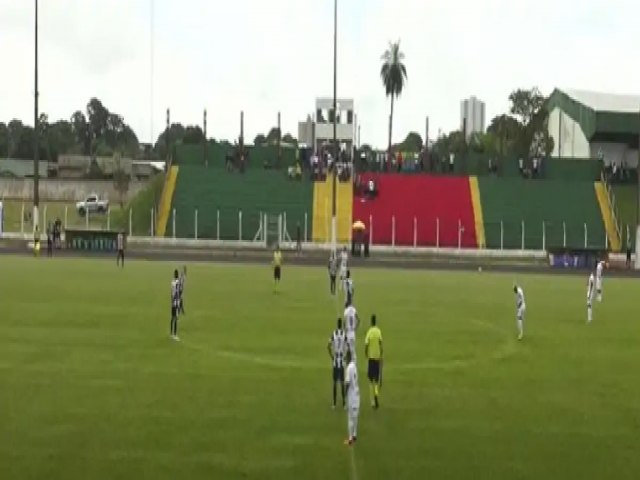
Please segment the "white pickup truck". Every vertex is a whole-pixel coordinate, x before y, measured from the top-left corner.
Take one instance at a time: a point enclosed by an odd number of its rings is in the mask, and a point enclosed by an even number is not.
[[[97,194],[91,194],[83,201],[76,203],[76,208],[79,215],[83,216],[89,213],[99,213],[103,214],[107,212],[109,208],[109,204],[107,200],[100,200]]]

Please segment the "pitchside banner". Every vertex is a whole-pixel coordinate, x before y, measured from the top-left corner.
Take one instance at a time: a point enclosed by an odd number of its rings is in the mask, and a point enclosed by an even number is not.
[[[118,232],[112,231],[80,230],[65,230],[65,238],[66,248],[72,250],[80,250],[96,252],[113,252],[117,251],[117,238]]]

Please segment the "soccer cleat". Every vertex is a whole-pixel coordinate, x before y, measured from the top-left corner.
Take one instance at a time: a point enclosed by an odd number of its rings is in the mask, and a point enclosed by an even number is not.
[[[344,445],[350,446],[354,444],[355,438],[348,438],[343,441]]]
[[[517,338],[518,338],[519,341],[523,340],[523,334],[519,334]]]

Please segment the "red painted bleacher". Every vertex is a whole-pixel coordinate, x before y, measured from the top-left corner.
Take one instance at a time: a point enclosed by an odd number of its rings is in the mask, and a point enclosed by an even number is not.
[[[353,211],[353,221],[361,220],[372,234],[372,244],[390,244],[394,241],[396,245],[413,246],[415,236],[415,243],[420,246],[436,246],[439,229],[439,247],[457,247],[461,230],[461,246],[472,248],[477,247],[472,200],[468,178],[424,175],[376,174],[362,174],[361,179],[363,186],[371,179],[375,180],[378,196],[372,200],[359,195],[354,195]],[[395,239],[392,232],[395,221]]]

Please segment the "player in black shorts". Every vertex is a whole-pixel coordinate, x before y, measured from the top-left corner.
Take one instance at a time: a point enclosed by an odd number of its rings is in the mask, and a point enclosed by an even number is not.
[[[329,355],[332,361],[333,398],[333,408],[335,408],[337,399],[337,387],[339,383],[342,396],[342,400],[343,408],[345,405],[344,368],[346,350],[347,348],[346,335],[342,327],[342,322],[341,318],[337,318],[337,328],[331,334],[328,344],[328,349]]]
[[[172,340],[179,340],[177,335],[178,323],[178,317],[180,305],[179,280],[179,273],[177,269],[174,272],[174,277],[171,283],[171,314],[170,333]]]
[[[277,291],[278,286],[279,282],[280,284],[281,276],[282,254],[280,250],[279,246],[276,246],[273,256],[274,280],[274,290]]]
[[[123,269],[124,265],[124,234],[120,231],[117,236],[117,266],[120,265]]]

